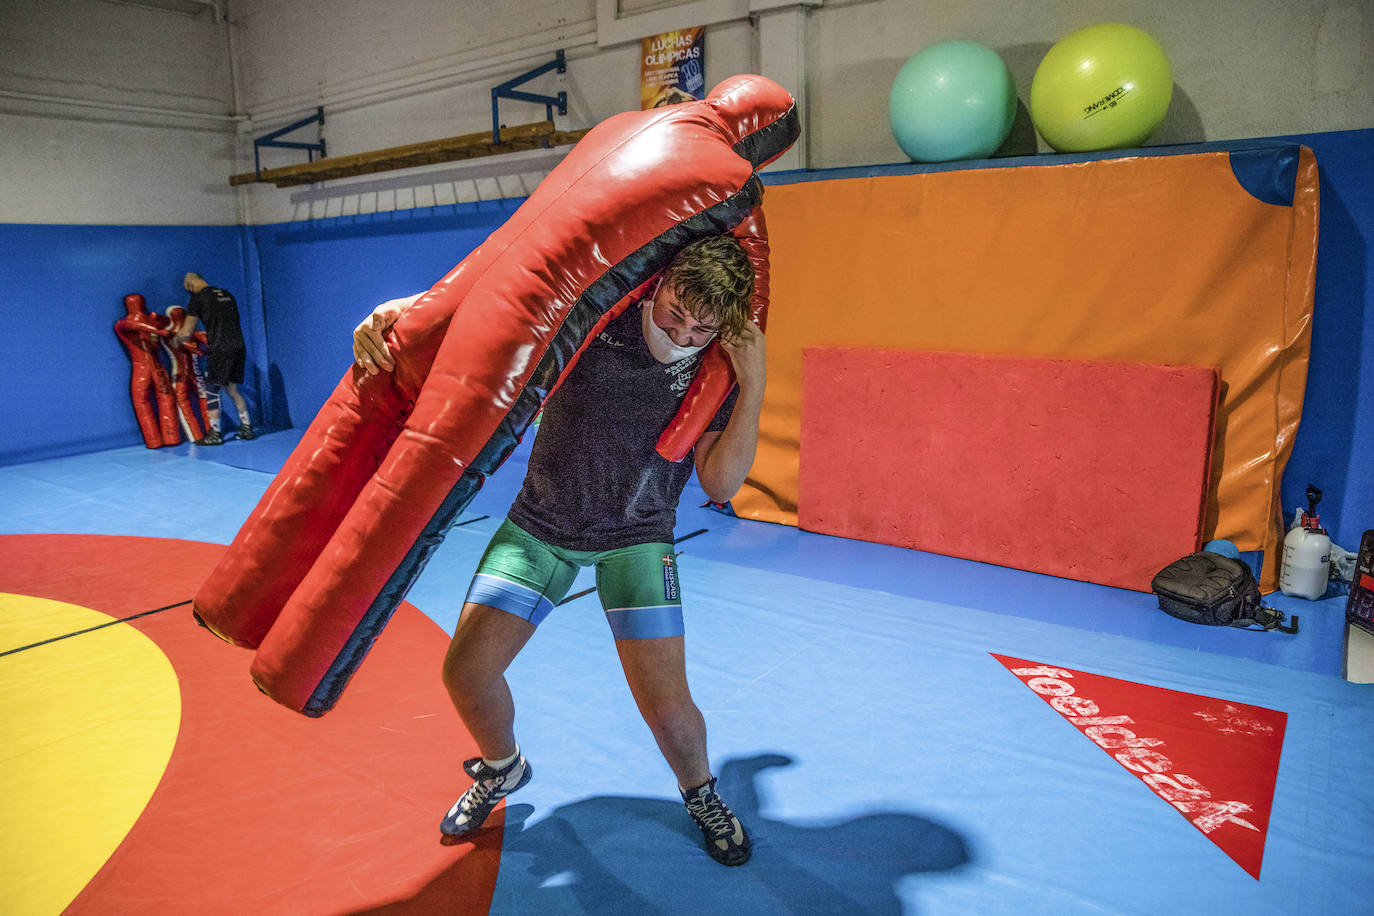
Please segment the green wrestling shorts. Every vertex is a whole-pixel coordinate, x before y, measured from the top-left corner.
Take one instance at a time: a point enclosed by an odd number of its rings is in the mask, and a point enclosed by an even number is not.
[[[581,567],[595,566],[597,590],[615,640],[682,636],[684,632],[679,583],[672,543],[646,543],[604,551],[568,551],[539,540],[507,519],[493,536],[479,564],[465,600],[506,611],[538,625],[568,593]]]

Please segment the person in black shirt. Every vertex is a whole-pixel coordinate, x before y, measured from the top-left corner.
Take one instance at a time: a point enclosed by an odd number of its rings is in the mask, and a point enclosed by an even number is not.
[[[173,344],[178,345],[194,333],[198,323],[204,326],[208,343],[206,380],[211,397],[207,399],[209,429],[200,443],[210,445],[222,445],[220,389],[227,391],[236,408],[239,420],[237,438],[245,440],[256,438],[244,398],[237,388],[244,380],[246,352],[237,305],[232,295],[221,288],[209,286],[199,274],[189,272],[184,275],[183,286],[192,296],[186,307],[187,317]]]
[[[545,616],[564,598],[581,566],[596,566],[598,590],[631,693],[676,778],[685,805],[701,829],[708,854],[725,865],[743,865],[752,851],[745,829],[719,795],[708,764],[705,721],[691,696],[686,677],[682,602],[673,543],[676,504],[694,467],[705,493],[718,504],[731,500],[753,465],[765,380],[763,333],[748,317],[754,282],[753,267],[740,243],[726,235],[689,244],[669,265],[653,294],[609,323],[584,349],[574,369],[546,402],[522,490],[486,550],[468,592],[443,668],[445,687],[482,754],[463,763],[474,783],[441,819],[441,832],[451,841],[476,831],[500,799],[526,784],[533,773],[514,738],[514,701],[503,673]],[[677,412],[701,361],[700,350],[718,334],[739,385],[695,444],[691,461],[669,462],[654,450],[659,436]],[[354,330],[354,352],[357,363],[370,374],[395,368],[382,334],[418,296],[384,302]]]

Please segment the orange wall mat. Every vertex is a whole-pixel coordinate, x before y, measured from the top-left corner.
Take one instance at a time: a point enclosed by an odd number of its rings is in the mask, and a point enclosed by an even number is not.
[[[1111,362],[868,348],[807,348],[804,352],[798,519],[803,529],[959,557],[1144,592],[1159,569],[1199,547],[1219,382],[1216,370]]]
[[[796,524],[803,347],[890,347],[1219,368],[1222,386],[1203,539],[1229,538],[1243,550],[1265,551],[1264,586],[1275,588],[1280,528],[1278,490],[1301,416],[1309,355],[1317,238],[1318,183],[1316,162],[1310,149],[1286,147],[1294,171],[1286,175],[1292,205],[1263,202],[1241,185],[1225,151],[1025,164],[769,185],[764,198],[770,232],[772,301],[767,332],[768,387],[761,419],[758,455],[749,480],[731,504],[741,518]]]

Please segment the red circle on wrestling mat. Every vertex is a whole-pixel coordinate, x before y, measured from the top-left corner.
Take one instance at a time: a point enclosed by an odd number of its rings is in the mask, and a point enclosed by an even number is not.
[[[437,822],[465,784],[459,761],[477,753],[439,682],[447,635],[414,607],[403,603],[333,711],[321,719],[306,718],[259,694],[247,674],[252,654],[224,643],[194,623],[188,604],[120,625],[136,627],[164,652],[175,670],[181,692],[182,718],[171,760],[148,804],[114,853],[74,900],[67,913],[467,913],[488,913],[499,862],[502,812],[474,845],[442,846]],[[76,604],[119,618],[188,600],[225,550],[224,546],[168,539],[47,534],[0,536],[0,590]]]

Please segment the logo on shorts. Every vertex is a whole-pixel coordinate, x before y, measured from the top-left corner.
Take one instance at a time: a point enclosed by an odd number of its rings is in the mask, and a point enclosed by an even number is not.
[[[672,554],[662,556],[662,561],[664,569],[664,594],[665,600],[678,600],[679,596],[675,562]]]

